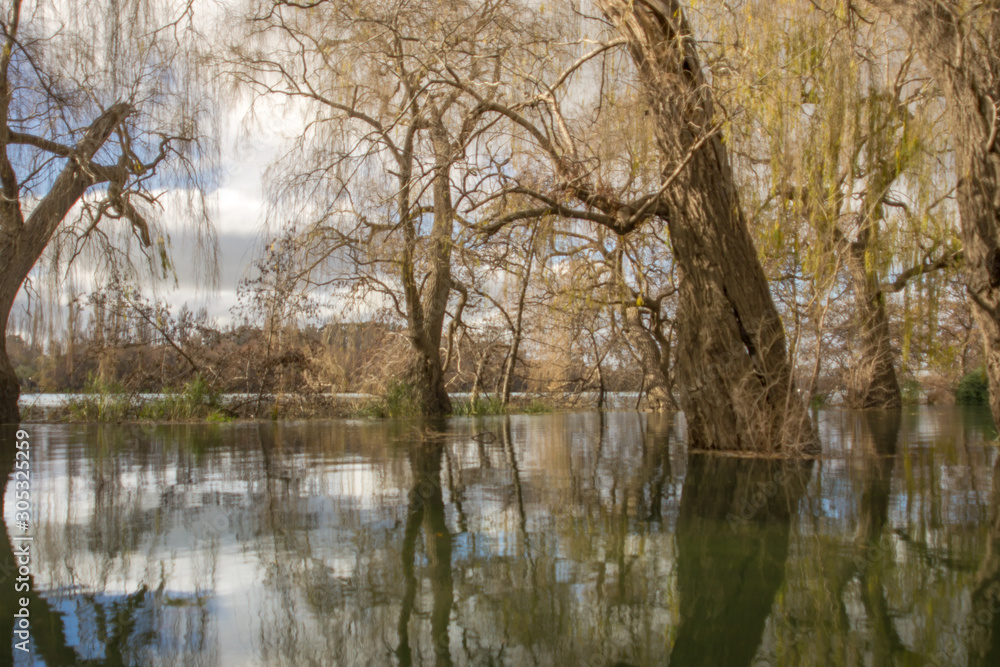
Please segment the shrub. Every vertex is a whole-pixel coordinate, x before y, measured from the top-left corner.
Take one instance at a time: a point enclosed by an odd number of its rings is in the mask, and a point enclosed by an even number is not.
[[[401,380],[394,379],[389,381],[384,392],[380,397],[362,404],[355,412],[355,416],[370,418],[400,418],[420,415],[421,405],[419,391],[411,384]]]
[[[955,391],[955,399],[957,404],[972,405],[986,404],[989,400],[989,392],[985,369],[982,367],[967,374],[961,378]]]

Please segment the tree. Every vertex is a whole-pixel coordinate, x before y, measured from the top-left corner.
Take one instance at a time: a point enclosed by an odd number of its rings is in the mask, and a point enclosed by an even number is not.
[[[691,30],[677,0],[629,2],[602,0],[598,4],[623,34],[645,90],[664,165],[664,182],[655,198],[655,213],[666,222],[680,273],[678,316],[678,374],[682,404],[688,423],[690,444],[695,447],[764,452],[794,452],[818,446],[818,439],[793,382],[782,323],[774,304],[739,202],[731,165],[719,133],[711,91],[699,60]]]
[[[296,227],[305,250],[301,271],[312,287],[335,288],[345,300],[380,301],[406,326],[411,352],[404,375],[422,414],[443,415],[451,411],[441,350],[451,297],[463,289],[452,274],[452,253],[459,240],[460,221],[472,211],[471,192],[482,184],[470,154],[489,155],[482,145],[484,106],[441,79],[459,72],[489,99],[500,86],[500,61],[517,51],[508,42],[519,37],[520,24],[513,4],[410,2],[317,2],[305,7],[290,2],[257,6],[249,23],[253,46],[232,45],[228,58],[235,77],[268,105],[283,99],[304,108],[308,126],[287,160],[274,174],[276,216],[285,225],[290,209],[297,212]]]
[[[724,101],[744,115],[728,136],[749,210],[756,210],[752,226],[768,272],[783,295],[789,291],[801,299],[784,300],[798,340],[802,321],[827,320],[828,307],[815,308],[837,286],[849,287],[854,303],[845,326],[848,363],[844,375],[847,405],[858,408],[898,408],[901,398],[897,370],[906,371],[892,336],[901,328],[891,317],[890,296],[921,275],[954,265],[960,260],[950,209],[953,180],[942,164],[949,154],[938,127],[939,108],[909,43],[888,31],[888,20],[847,22],[827,11],[813,11],[804,5],[749,2],[755,29],[748,30],[746,12],[729,9],[723,14],[735,27],[723,33],[717,57],[722,64],[718,85],[728,91]]]
[[[166,259],[166,241],[153,235],[149,216],[161,188],[186,175],[188,184],[199,179],[199,162],[209,156],[196,142],[203,113],[193,92],[195,74],[190,57],[194,42],[191,5],[129,0],[83,14],[57,3],[10,1],[1,23],[3,45],[0,54],[0,279],[0,326],[5,330],[18,291],[58,231],[66,236],[68,254],[73,258],[91,248],[115,264],[128,254],[129,237],[115,239],[110,225],[120,220],[150,258]],[[0,422],[17,422],[19,385],[5,350],[0,355]],[[67,217],[76,221],[76,227],[65,227]]]
[[[982,338],[994,420],[1000,422],[1000,144],[998,138],[1000,107],[1000,8],[994,0],[961,4],[952,0],[869,0],[873,6],[887,13],[906,33],[940,89],[945,100],[948,123],[955,152],[958,206],[961,219],[963,249],[967,291]]]

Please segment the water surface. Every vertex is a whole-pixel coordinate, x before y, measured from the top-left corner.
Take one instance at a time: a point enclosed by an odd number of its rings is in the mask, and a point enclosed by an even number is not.
[[[0,651],[0,665],[14,657],[25,664],[248,665],[1000,665],[1000,478],[989,413],[952,408],[925,408],[893,413],[824,412],[819,415],[825,454],[818,461],[787,463],[686,453],[682,418],[623,412],[452,419],[442,423],[351,421],[154,426],[31,425],[34,552],[31,655]],[[13,484],[8,483],[5,502],[8,542],[0,545],[0,568],[14,559]],[[0,631],[10,633],[15,593],[7,578],[0,582]]]

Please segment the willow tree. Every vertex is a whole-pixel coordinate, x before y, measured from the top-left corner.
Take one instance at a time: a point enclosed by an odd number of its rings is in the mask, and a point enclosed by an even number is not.
[[[634,2],[600,0],[599,5],[625,38],[645,91],[664,164],[663,181],[655,199],[655,212],[667,225],[680,274],[678,314],[678,375],[682,408],[687,416],[690,442],[696,447],[763,452],[792,452],[814,447],[819,441],[794,385],[783,326],[774,304],[741,207],[729,158],[718,130],[719,121],[689,25],[677,0],[645,0]]]
[[[513,5],[505,3],[447,3],[419,0],[412,2],[317,2],[304,6],[291,2],[253,4],[246,22],[249,39],[230,45],[227,61],[234,75],[269,109],[286,103],[306,120],[304,129],[284,161],[272,171],[273,220],[278,224],[294,224],[303,249],[302,276],[311,286],[337,289],[339,296],[364,308],[380,303],[405,326],[411,354],[401,372],[417,411],[430,415],[446,414],[452,409],[445,385],[444,334],[451,304],[458,308],[463,288],[452,274],[453,250],[460,241],[461,220],[470,215],[470,197],[480,180],[476,173],[475,156],[489,153],[482,145],[484,106],[441,80],[459,73],[490,98],[499,87],[500,62],[516,53],[523,26]]]
[[[753,225],[769,274],[780,279],[779,294],[795,321],[795,342],[803,320],[849,333],[842,340],[848,352],[843,375],[848,406],[860,408],[898,408],[901,398],[896,366],[903,367],[892,333],[900,328],[891,319],[890,295],[903,289],[914,277],[957,263],[956,235],[946,212],[951,181],[938,165],[947,148],[938,138],[938,110],[925,85],[926,75],[905,40],[892,35],[887,20],[849,23],[805,3],[778,4],[751,0],[742,12],[729,10],[722,14],[734,24],[732,31],[722,31],[722,45],[740,40],[740,48],[719,47],[719,57],[726,62],[719,85],[727,90],[726,102],[746,114],[729,135],[749,209],[757,211]],[[847,320],[828,325],[829,293],[845,285],[854,296]],[[815,364],[823,357],[822,332],[816,332]]]
[[[98,6],[91,12],[78,12],[63,3],[9,1],[1,22],[3,47],[0,51],[0,247],[0,326],[4,330],[19,290],[55,236],[67,242],[65,254],[75,258],[89,246],[111,259],[121,259],[133,237],[153,260],[164,256],[166,245],[150,231],[150,213],[160,194],[183,173],[198,179],[207,153],[195,146],[202,114],[198,108],[197,73],[192,64],[195,41],[192,7],[187,3],[129,1]],[[5,351],[0,356],[0,422],[18,421],[19,383]],[[115,224],[132,233],[116,235]]]
[[[1000,7],[995,0],[967,3],[950,0],[870,0],[871,4],[888,14],[906,33],[943,94],[951,139],[954,147],[958,206],[960,215],[967,291],[982,338],[994,420],[1000,422],[1000,141]]]

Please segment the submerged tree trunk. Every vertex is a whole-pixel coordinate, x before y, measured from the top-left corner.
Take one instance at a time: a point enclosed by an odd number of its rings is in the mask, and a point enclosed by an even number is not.
[[[849,407],[860,409],[893,409],[901,406],[901,393],[894,366],[888,320],[885,310],[885,299],[876,276],[869,268],[868,251],[870,232],[863,228],[859,233],[859,238],[848,247],[847,262],[853,288],[860,347],[857,364],[851,370],[847,385],[847,401]]]
[[[1000,14],[995,3],[975,3],[970,7],[954,2],[935,0],[869,0],[872,4],[886,12],[903,28],[944,94],[955,153],[958,207],[960,212],[967,291],[982,338],[994,420],[1000,423],[1000,142],[998,136],[1000,96]]]
[[[783,327],[743,216],[727,152],[716,129],[711,97],[693,42],[690,29],[677,0],[600,0],[599,4],[626,37],[643,82],[664,163],[662,193],[655,204],[657,215],[667,223],[680,276],[678,315],[677,371],[681,406],[686,415],[690,445],[697,448],[760,452],[794,452],[815,449],[819,444],[804,403],[794,387]]]

